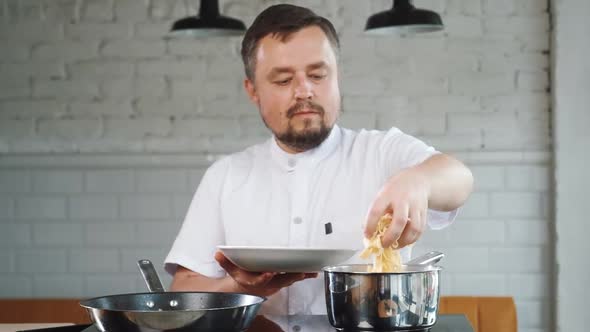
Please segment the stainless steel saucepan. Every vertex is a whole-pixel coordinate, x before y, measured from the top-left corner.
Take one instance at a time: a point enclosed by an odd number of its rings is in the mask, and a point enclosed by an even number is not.
[[[391,273],[381,273],[367,272],[370,265],[363,264],[334,266],[324,268],[325,295],[329,321],[335,327],[339,329],[367,331],[397,331],[413,329],[427,329],[436,323],[439,301],[440,267],[434,266],[444,255],[439,252],[430,252],[403,265],[401,272]]]
[[[80,302],[81,307],[86,308],[92,320],[98,329],[103,332],[144,332],[173,331],[177,332],[200,331],[217,331],[230,332],[246,330],[255,318],[260,306],[267,298],[245,294],[206,292],[165,292],[158,276],[150,260],[140,260],[138,264],[151,293],[141,293],[114,295],[89,299]]]

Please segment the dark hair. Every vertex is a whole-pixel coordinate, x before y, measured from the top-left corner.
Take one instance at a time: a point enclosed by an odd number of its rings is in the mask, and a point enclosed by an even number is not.
[[[272,5],[260,13],[246,32],[242,42],[241,54],[247,78],[253,81],[255,69],[255,55],[259,40],[270,34],[274,37],[278,37],[281,41],[285,41],[288,37],[304,28],[311,26],[317,26],[323,30],[337,55],[340,46],[338,37],[334,27],[329,20],[316,14],[307,8],[286,4]]]

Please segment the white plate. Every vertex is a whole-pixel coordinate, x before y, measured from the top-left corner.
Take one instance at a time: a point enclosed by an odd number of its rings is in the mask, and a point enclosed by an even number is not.
[[[233,263],[244,270],[256,272],[319,272],[323,267],[341,264],[353,256],[357,250],[347,249],[330,249],[308,248],[265,247],[237,246],[218,246],[217,248]]]

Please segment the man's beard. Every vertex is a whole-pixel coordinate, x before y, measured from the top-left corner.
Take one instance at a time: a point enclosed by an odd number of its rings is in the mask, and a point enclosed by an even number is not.
[[[320,118],[320,128],[310,128],[313,119],[303,119],[304,130],[296,131],[289,121],[287,130],[283,132],[273,132],[277,140],[294,150],[302,152],[318,147],[329,135],[333,127],[333,126],[328,127],[324,120],[324,116],[325,112],[324,108],[320,105],[310,101],[304,101],[306,102],[301,102],[288,109],[286,116],[288,119],[292,119],[299,110],[306,108],[315,111]]]

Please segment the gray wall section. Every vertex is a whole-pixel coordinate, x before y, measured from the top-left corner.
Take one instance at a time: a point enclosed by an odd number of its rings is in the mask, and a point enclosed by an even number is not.
[[[590,243],[587,236],[587,216],[585,212],[590,184],[588,169],[590,165],[590,132],[588,128],[590,124],[590,65],[588,60],[590,52],[590,40],[588,36],[590,24],[586,18],[590,13],[590,2],[582,0],[563,0],[554,2],[552,7],[554,11],[553,56],[554,137],[555,143],[556,218],[557,242],[556,250],[557,258],[557,317],[558,331],[569,331],[586,328],[580,318],[587,316],[587,304],[590,293],[588,286],[590,282],[587,254],[590,250]]]

